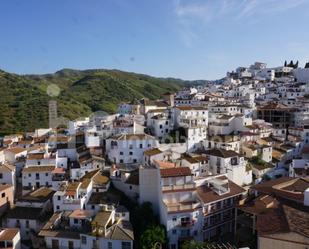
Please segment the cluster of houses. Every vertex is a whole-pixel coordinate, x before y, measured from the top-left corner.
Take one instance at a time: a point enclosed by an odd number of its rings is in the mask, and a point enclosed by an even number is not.
[[[39,129],[25,134],[15,134],[4,136],[1,142],[0,155],[0,248],[59,248],[130,249],[134,248],[134,230],[130,221],[130,211],[120,202],[123,194],[138,204],[150,202],[161,223],[166,229],[168,240],[167,249],[180,249],[184,242],[190,240],[205,242],[226,243],[231,246],[225,248],[309,248],[309,67],[301,68],[292,62],[281,67],[270,68],[264,63],[257,62],[249,67],[240,67],[227,74],[220,84],[210,82],[182,89],[176,93],[166,93],[158,100],[142,99],[120,104],[116,114],[96,113],[88,117],[70,121],[66,128]]]

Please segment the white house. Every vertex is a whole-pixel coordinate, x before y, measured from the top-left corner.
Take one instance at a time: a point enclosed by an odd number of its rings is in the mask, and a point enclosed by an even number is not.
[[[159,143],[155,137],[145,134],[122,134],[113,137],[106,140],[106,152],[110,161],[114,163],[120,164],[141,163],[143,159],[143,154],[145,150],[153,148],[158,147]]]

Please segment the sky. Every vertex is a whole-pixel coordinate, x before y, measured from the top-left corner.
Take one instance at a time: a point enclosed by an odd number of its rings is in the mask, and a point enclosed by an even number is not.
[[[224,77],[227,71],[233,70],[239,66],[248,66],[256,61],[265,62],[271,67],[282,65],[285,60],[299,60],[302,67],[309,58],[309,39],[308,22],[309,0],[87,0],[0,0],[0,69],[21,74],[32,74],[51,73],[64,68],[82,69],[99,68],[116,69],[164,77],[173,77],[185,79],[218,79]]]

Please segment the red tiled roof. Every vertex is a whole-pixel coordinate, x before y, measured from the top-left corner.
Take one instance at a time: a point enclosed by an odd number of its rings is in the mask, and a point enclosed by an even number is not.
[[[191,171],[189,167],[179,167],[175,168],[170,168],[162,169],[160,170],[162,179],[163,178],[172,177],[188,176],[191,176]]]

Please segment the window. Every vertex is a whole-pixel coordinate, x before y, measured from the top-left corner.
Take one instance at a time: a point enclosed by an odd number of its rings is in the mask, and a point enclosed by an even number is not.
[[[130,150],[129,155],[133,155],[133,152],[131,151]]]
[[[36,179],[39,179],[40,178],[39,173],[36,173]]]
[[[129,189],[132,190],[132,186],[130,184]]]
[[[123,153],[124,152],[120,151],[120,155],[123,155]]]
[[[139,147],[142,148],[143,148],[143,144],[140,144]]]
[[[29,172],[28,177],[31,177],[31,173],[30,174]]]
[[[61,208],[57,205],[56,208],[58,210]]]
[[[29,228],[29,220],[26,220],[26,226],[25,224],[26,228]]]
[[[46,178],[49,174],[47,173],[45,173]]]
[[[83,236],[81,236],[81,243],[83,244],[87,244],[87,237]]]
[[[3,199],[5,197],[5,193],[2,193],[1,196]]]
[[[4,178],[3,177],[3,174],[1,172],[0,174],[0,179]]]
[[[57,200],[60,201],[61,199],[61,197],[59,196],[57,196]]]
[[[175,230],[174,228],[172,231],[173,234],[176,234],[177,232],[176,228]]]
[[[78,224],[78,219],[74,219],[74,224]]]
[[[137,161],[137,159],[133,159],[133,163],[136,163]]]
[[[120,163],[123,163],[123,159],[120,159]]]
[[[129,242],[122,242],[121,244],[121,246],[122,244],[121,249],[131,249],[131,243]]]
[[[173,217],[172,219],[173,221],[177,221],[177,217]]]
[[[112,249],[112,242],[108,242],[108,249]]]

